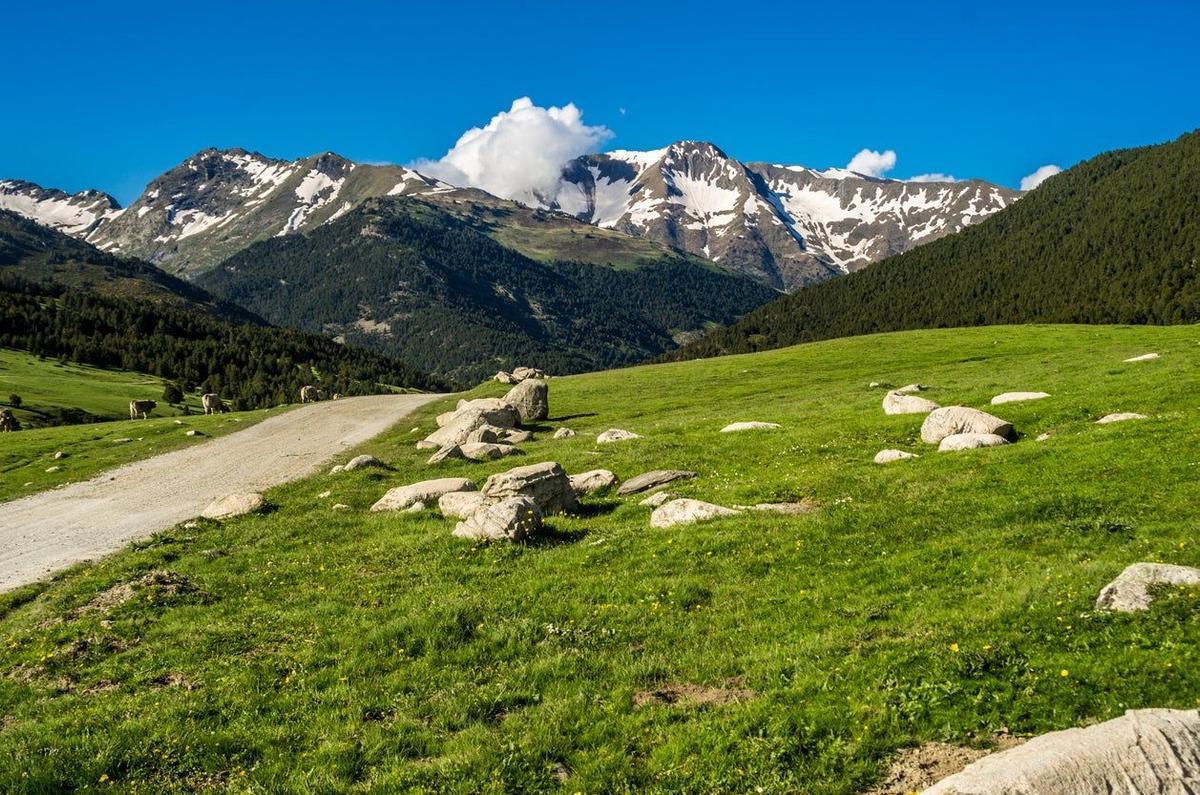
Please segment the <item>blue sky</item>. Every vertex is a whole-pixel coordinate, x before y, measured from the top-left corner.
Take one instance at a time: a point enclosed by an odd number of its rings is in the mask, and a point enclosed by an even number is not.
[[[1011,185],[1047,162],[1067,166],[1107,149],[1161,142],[1200,126],[1200,3],[992,2],[821,3],[497,2],[417,3],[161,2],[12,4],[5,8],[8,118],[0,126],[0,178],[17,177],[72,191],[93,186],[131,202],[148,180],[201,148],[239,146],[288,159],[330,149],[357,160],[399,162],[441,157],[465,130],[481,125],[523,95],[543,106],[576,104],[588,125],[604,125],[614,133],[605,148],[656,148],[677,139],[708,139],[739,159],[842,167],[863,147],[898,153],[892,177],[939,172]]]

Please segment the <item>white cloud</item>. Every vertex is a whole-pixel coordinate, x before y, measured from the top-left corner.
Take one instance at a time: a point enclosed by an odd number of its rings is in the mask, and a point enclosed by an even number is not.
[[[955,176],[941,173],[931,173],[913,176],[904,181],[912,183],[935,182],[955,182],[959,181]]]
[[[864,148],[855,155],[846,167],[848,170],[871,177],[882,177],[884,173],[894,168],[897,160],[897,156],[895,150],[888,150],[881,152]]]
[[[1020,191],[1027,191],[1032,190],[1037,187],[1046,179],[1056,174],[1060,173],[1063,169],[1056,165],[1049,164],[1041,167],[1032,173],[1022,178],[1020,182]]]
[[[472,128],[463,134],[445,156],[438,160],[421,160],[412,165],[418,171],[462,187],[478,187],[495,195],[532,204],[540,197],[554,197],[560,185],[562,167],[573,158],[595,151],[613,135],[605,126],[586,126],[582,120],[582,113],[574,104],[545,108],[534,105],[529,97],[514,100],[509,111],[497,113],[483,128]]]

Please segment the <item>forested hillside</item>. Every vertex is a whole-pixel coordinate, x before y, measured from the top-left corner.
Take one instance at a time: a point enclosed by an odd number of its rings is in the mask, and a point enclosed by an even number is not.
[[[278,324],[330,335],[399,357],[424,370],[468,383],[523,363],[559,374],[607,368],[640,361],[672,348],[689,333],[733,320],[776,295],[775,291],[696,258],[675,254],[654,244],[659,257],[631,257],[626,244],[613,252],[620,265],[606,266],[602,248],[615,233],[602,233],[568,217],[512,206],[474,213],[465,205],[450,210],[419,198],[394,197],[369,201],[337,220],[306,233],[275,238],[252,246],[199,278],[200,284]],[[556,251],[587,251],[588,262],[556,260]],[[539,260],[520,252],[541,251]]]
[[[742,321],[663,357],[681,359],[767,349],[808,341],[891,330],[1036,322],[1077,323],[1179,323],[1200,321],[1200,284],[1197,280],[1197,258],[1200,254],[1200,133],[1190,133],[1169,144],[1105,153],[1050,179],[1010,207],[974,227],[873,265],[860,272],[785,296],[749,314]]]

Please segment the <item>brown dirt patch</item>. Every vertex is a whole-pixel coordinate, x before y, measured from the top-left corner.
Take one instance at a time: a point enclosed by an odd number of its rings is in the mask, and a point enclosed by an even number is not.
[[[894,757],[883,781],[875,787],[867,791],[864,795],[907,795],[924,790],[941,780],[960,771],[971,763],[993,751],[937,742],[928,742],[919,746],[900,749]],[[1020,744],[1024,741],[1007,734],[996,736],[996,751],[1004,750]]]
[[[723,681],[722,686],[716,687],[687,683],[669,683],[655,689],[640,691],[634,695],[633,702],[635,708],[659,705],[681,707],[685,708],[719,706],[749,700],[755,697],[755,692],[743,686],[740,678]]]
[[[106,615],[114,609],[131,600],[137,591],[143,589],[154,588],[158,596],[169,597],[191,593],[197,590],[191,580],[185,576],[168,570],[155,570],[133,581],[118,583],[98,593],[86,604],[70,612],[67,617],[71,619],[94,613]]]

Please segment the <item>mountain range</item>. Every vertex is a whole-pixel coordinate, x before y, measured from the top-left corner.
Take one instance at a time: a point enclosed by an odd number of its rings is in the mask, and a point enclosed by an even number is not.
[[[820,171],[804,167],[739,162],[708,142],[681,141],[659,150],[641,152],[621,151],[578,157],[565,165],[561,185],[554,196],[523,196],[525,205],[564,213],[596,226],[652,241],[714,262],[775,289],[791,290],[859,269],[874,261],[959,230],[1011,204],[1020,193],[980,181],[915,183],[871,177],[839,169]],[[0,205],[89,242],[103,250],[141,258],[174,273],[201,273],[256,242],[312,229],[342,216],[369,199],[385,196],[464,194],[462,190],[403,166],[358,164],[331,152],[289,162],[240,149],[208,149],[195,154],[151,182],[135,202],[122,210],[109,195],[90,190],[73,195],[14,180],[0,182]]]

